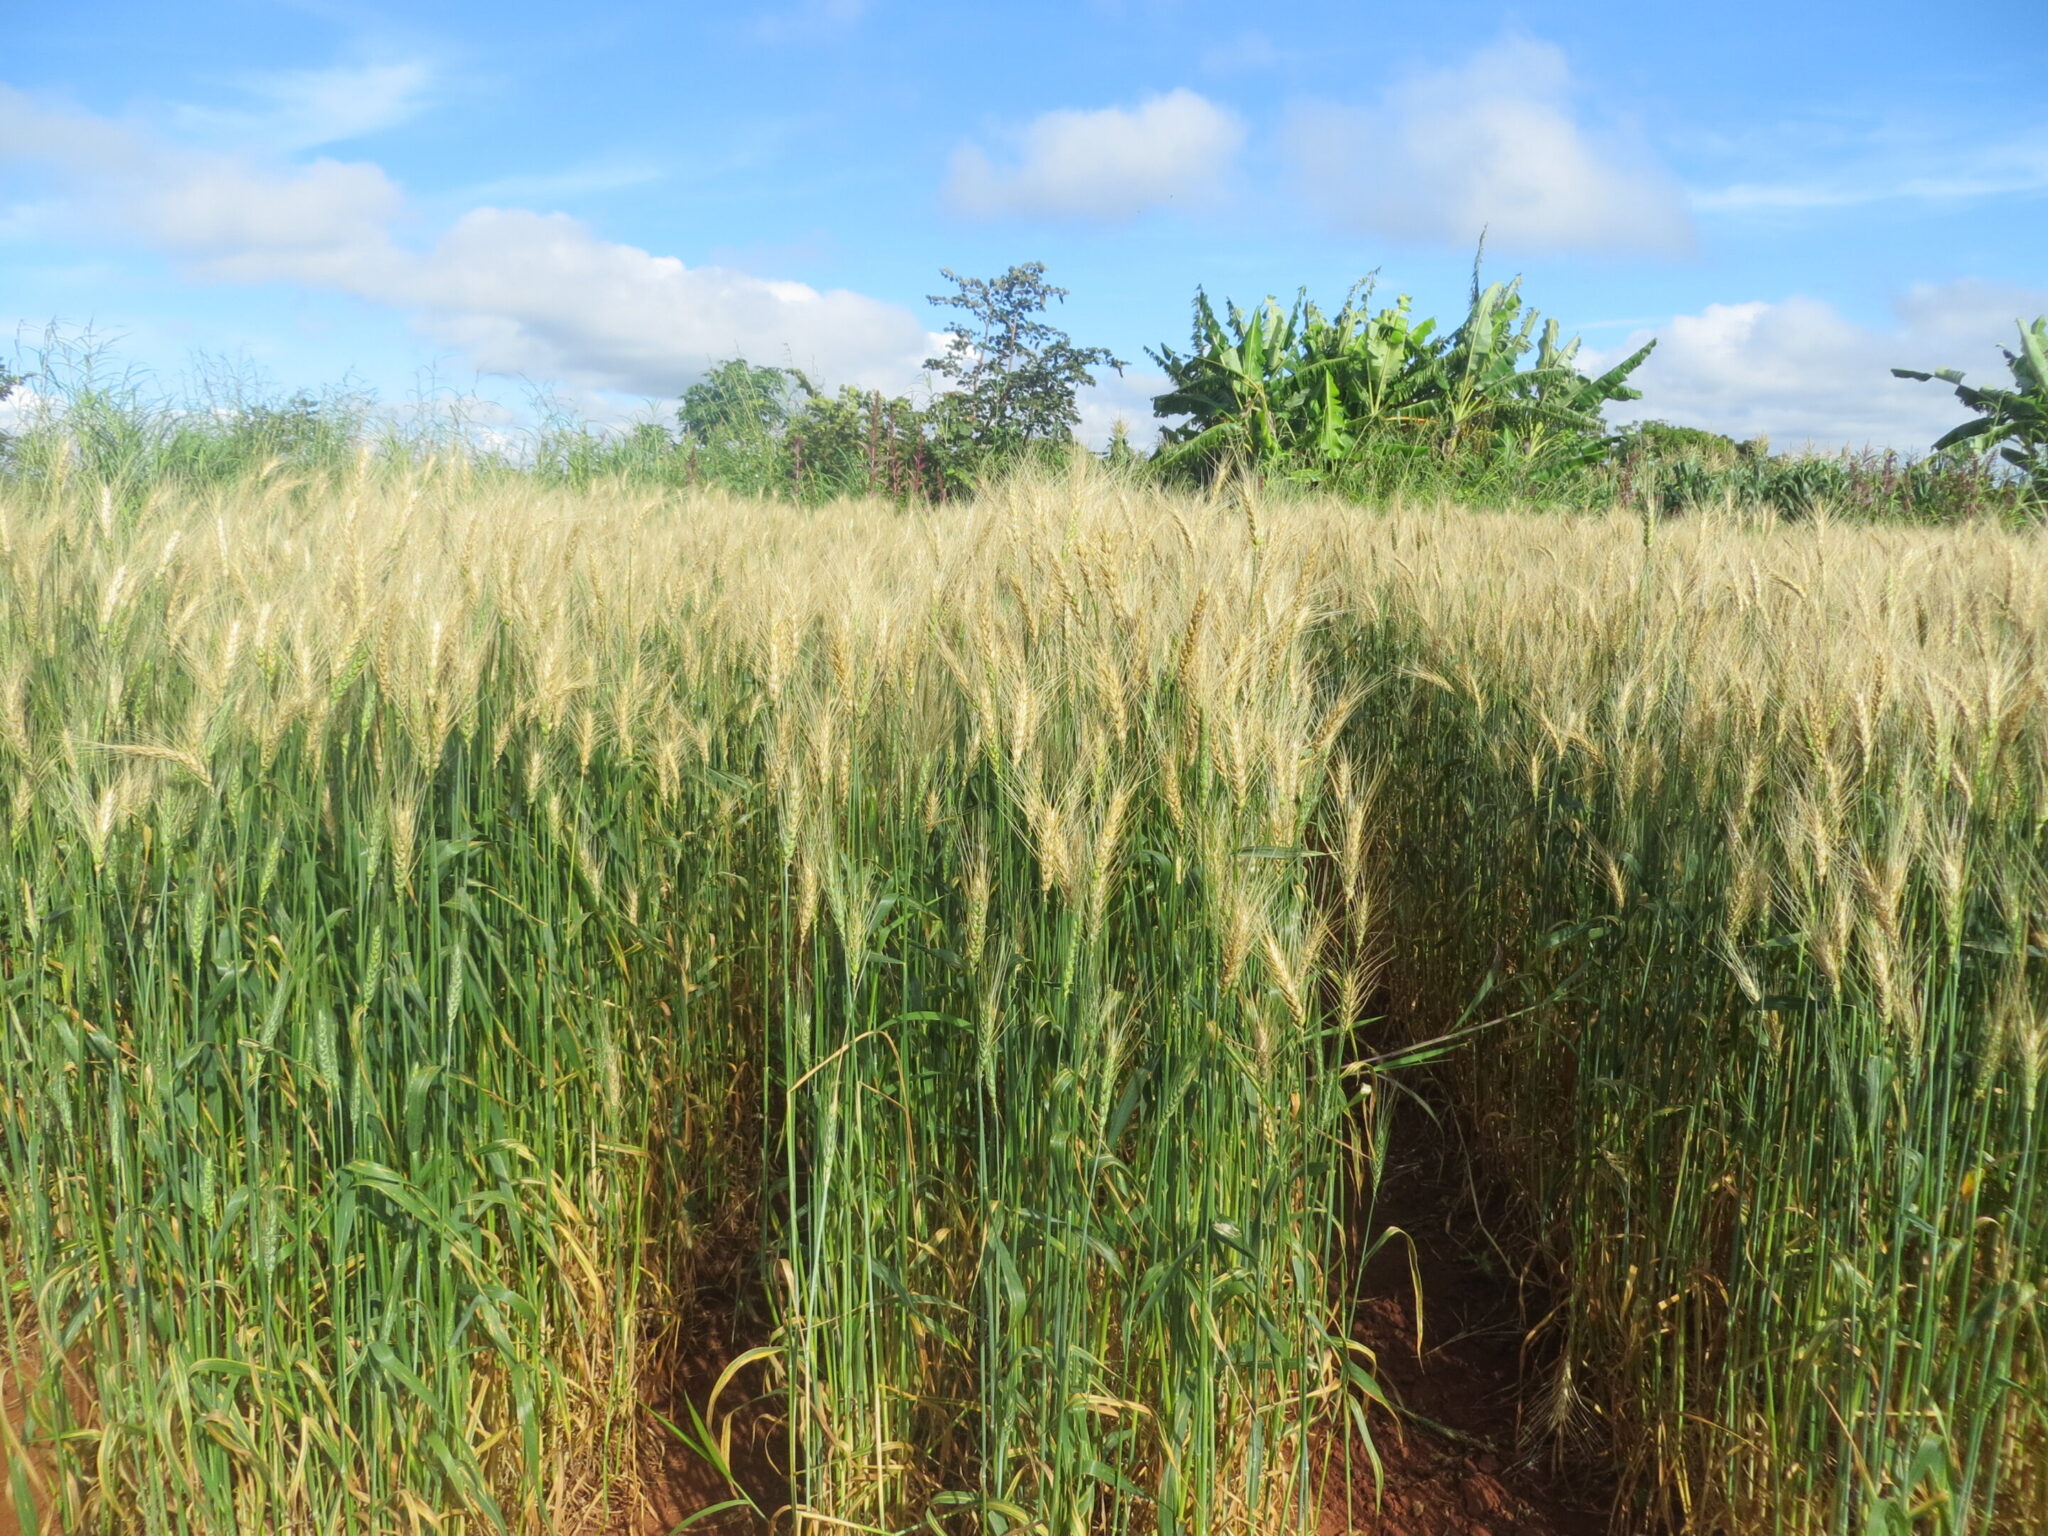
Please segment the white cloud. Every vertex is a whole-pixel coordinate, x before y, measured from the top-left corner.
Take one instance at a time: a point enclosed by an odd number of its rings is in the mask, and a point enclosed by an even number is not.
[[[236,79],[249,104],[239,107],[181,105],[173,110],[172,124],[180,133],[235,144],[261,144],[275,151],[302,150],[366,136],[406,121],[425,107],[436,79],[434,69],[422,60],[400,60],[377,63],[247,74]]]
[[[1631,134],[1589,127],[1575,111],[1573,80],[1561,49],[1532,39],[1511,36],[1484,49],[1460,67],[1412,75],[1371,108],[1312,102],[1294,108],[1288,138],[1305,195],[1338,224],[1400,239],[1470,246],[1485,229],[1490,238],[1521,249],[1679,252],[1690,245],[1691,229],[1680,186]]]
[[[1255,29],[1243,31],[1226,40],[1217,42],[1205,48],[1201,56],[1201,66],[1207,73],[1225,74],[1258,72],[1277,68],[1294,57],[1293,51],[1281,49],[1267,33]]]
[[[1916,286],[1897,302],[1893,326],[1860,326],[1823,301],[1806,297],[1710,305],[1657,327],[1658,348],[1631,381],[1644,391],[1644,399],[1610,409],[1610,420],[1656,419],[1714,429],[1741,438],[1768,435],[1776,448],[1890,448],[1918,452],[1969,415],[1948,386],[1892,378],[1891,367],[1960,367],[1973,382],[2003,382],[2007,376],[1998,347],[2014,344],[2014,320],[2048,312],[2048,290],[1963,281]],[[1646,330],[1589,363],[1612,363],[1650,337]]]
[[[278,277],[315,284],[335,283],[352,271],[393,258],[388,230],[404,211],[404,194],[376,165],[320,159],[300,169],[276,170],[254,167],[223,156],[158,167],[172,174],[127,189],[119,217],[154,242],[199,259],[200,271],[219,279],[257,281]]]
[[[47,397],[39,393],[32,385],[24,383],[4,394],[0,394],[0,434],[21,431],[35,425],[49,404]]]
[[[1037,215],[1102,222],[1122,221],[1157,206],[1210,202],[1219,194],[1244,142],[1245,129],[1236,115],[1183,87],[1145,99],[1134,108],[1062,109],[1039,115],[1019,133],[1017,163],[999,167],[980,146],[964,145],[955,152],[946,191],[950,201],[963,211],[980,216]]]
[[[908,389],[932,340],[909,310],[862,295],[701,266],[602,239],[568,215],[486,207],[469,210],[424,250],[398,238],[414,213],[401,188],[374,164],[320,159],[304,165],[265,165],[244,157],[172,146],[99,117],[40,106],[0,85],[0,156],[54,167],[73,220],[124,230],[186,261],[193,275],[216,281],[297,284],[342,292],[404,311],[431,337],[463,349],[485,370],[550,378],[574,385],[642,394],[672,394],[715,360],[737,354],[804,367],[821,383]]]
[[[709,362],[740,353],[760,362],[793,362],[824,382],[907,388],[929,346],[929,335],[908,310],[846,290],[826,291],[712,267],[689,268],[678,259],[595,238],[584,224],[565,215],[485,208],[466,214],[428,254],[405,265],[391,294],[366,293],[414,310],[430,333],[469,352],[485,370],[562,379],[639,394],[673,394]]]
[[[0,156],[57,169],[74,216],[118,227],[233,278],[238,265],[252,260],[306,263],[305,280],[317,280],[317,268],[369,259],[389,245],[388,230],[403,210],[403,193],[377,166],[322,158],[300,167],[266,167],[242,156],[170,146],[109,120],[80,112],[39,106],[19,91],[0,85]]]
[[[1737,213],[1847,207],[1884,202],[1956,202],[2006,196],[2038,195],[2048,191],[2048,137],[2038,132],[2007,137],[1972,136],[1966,143],[1883,143],[1884,156],[1840,167],[1832,173],[1794,181],[1750,180],[1694,191],[1691,201],[1701,211]]]

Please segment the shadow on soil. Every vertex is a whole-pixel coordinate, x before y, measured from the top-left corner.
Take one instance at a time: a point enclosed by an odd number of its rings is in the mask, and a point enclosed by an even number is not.
[[[667,1536],[679,1528],[721,1536],[770,1531],[773,1517],[788,1503],[788,1480],[781,1465],[784,1449],[780,1398],[761,1363],[742,1365],[719,1387],[728,1367],[764,1342],[765,1335],[741,1297],[722,1289],[699,1291],[693,1310],[698,1326],[669,1359],[658,1383],[645,1393],[639,1434],[642,1496],[632,1518],[614,1529],[617,1536]],[[724,1467],[692,1441],[707,1435]]]
[[[1403,1122],[1372,1213],[1370,1230],[1399,1229],[1378,1248],[1362,1274],[1351,1334],[1377,1355],[1377,1377],[1400,1411],[1374,1414],[1372,1428],[1386,1474],[1379,1507],[1370,1507],[1370,1468],[1355,1468],[1354,1481],[1367,1496],[1325,1511],[1324,1536],[1348,1530],[1415,1536],[1607,1536],[1615,1488],[1607,1469],[1582,1459],[1564,1460],[1535,1425],[1535,1404],[1549,1363],[1526,1348],[1530,1327],[1548,1308],[1547,1296],[1522,1281],[1490,1233],[1508,1229],[1504,1209],[1469,1178],[1467,1161],[1449,1125],[1435,1125],[1418,1107],[1402,1105]]]

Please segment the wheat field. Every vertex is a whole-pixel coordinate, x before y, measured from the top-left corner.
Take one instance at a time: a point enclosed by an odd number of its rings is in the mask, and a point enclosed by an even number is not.
[[[352,476],[119,496],[76,480],[0,488],[0,1270],[6,1276],[4,1453],[16,1517],[65,1532],[591,1532],[629,1529],[655,1475],[649,1405],[721,1473],[743,1418],[763,1436],[776,1497],[732,1480],[730,1516],[793,1530],[1206,1533],[1374,1527],[1376,1443],[1400,1430],[1351,1317],[1390,1148],[1436,1105],[1517,1215],[1502,1235],[1532,1296],[1523,1432],[1532,1451],[1613,1462],[1617,1529],[1809,1533],[2033,1531],[2048,1512],[2047,1222],[2035,1112],[2048,1052],[2048,557],[2034,532],[1551,516],[1157,491],[1084,462],[942,507],[783,504],[367,460]],[[672,1390],[736,1314],[753,1328],[694,1396]]]

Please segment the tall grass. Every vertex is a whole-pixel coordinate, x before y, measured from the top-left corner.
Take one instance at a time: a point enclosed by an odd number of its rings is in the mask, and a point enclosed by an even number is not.
[[[2044,559],[2033,535],[1513,517],[1161,494],[1081,465],[944,508],[783,504],[362,460],[339,477],[102,489],[69,474],[0,490],[0,1237],[12,1388],[25,1395],[13,1497],[71,1531],[623,1529],[649,1474],[640,1401],[665,1402],[731,1276],[758,1299],[758,1338],[703,1411],[708,1449],[742,1397],[766,1403],[786,1493],[761,1515],[804,1529],[1270,1532],[1371,1511],[1372,1362],[1345,1327],[1392,1096],[1382,1066],[1470,1025],[1437,1071],[1489,1177],[1520,1199],[1523,1254],[1558,1302],[1533,1339],[1532,1440],[1621,1450],[1625,1525],[1798,1532],[2028,1529],[2044,1495],[2041,1169],[2031,1121],[2048,1042],[2040,1006]]]

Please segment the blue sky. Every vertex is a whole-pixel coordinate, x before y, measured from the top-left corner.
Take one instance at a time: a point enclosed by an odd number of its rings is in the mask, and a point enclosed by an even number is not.
[[[118,352],[171,386],[203,355],[290,388],[352,379],[397,402],[424,391],[513,403],[541,384],[600,420],[630,414],[727,354],[800,364],[825,381],[916,388],[942,265],[977,275],[1036,258],[1071,292],[1061,323],[1133,362],[1088,402],[1087,432],[1148,413],[1150,343],[1182,341],[1195,286],[1244,301],[1305,286],[1332,301],[1365,272],[1440,314],[1458,307],[1481,225],[1493,275],[1524,274],[1529,297],[1603,355],[1657,335],[1640,413],[1797,443],[1920,446],[1962,412],[1942,390],[1890,380],[1889,365],[1952,365],[1994,375],[2014,319],[2048,309],[2048,5],[1996,0],[1942,16],[1910,4],[1299,4],[1269,12],[1192,0],[1099,0],[1007,7],[817,0],[725,5],[419,4],[385,10],[326,0],[188,0],[184,3],[9,7],[0,19],[0,322],[30,342],[52,322],[119,337]]]

